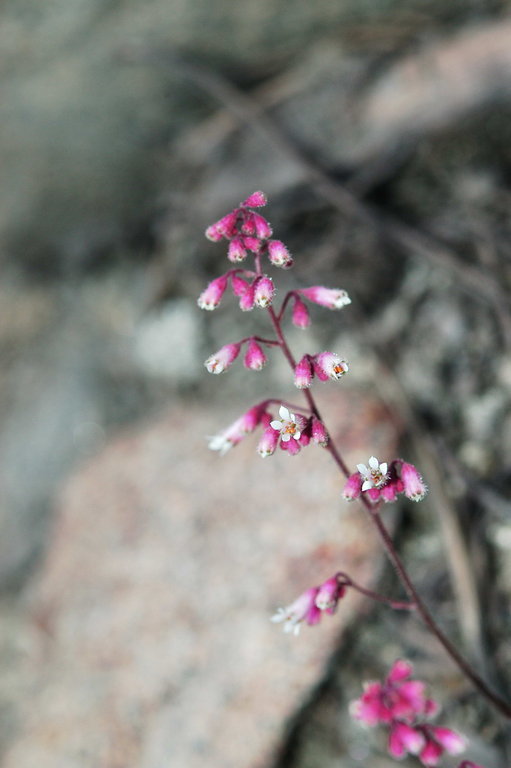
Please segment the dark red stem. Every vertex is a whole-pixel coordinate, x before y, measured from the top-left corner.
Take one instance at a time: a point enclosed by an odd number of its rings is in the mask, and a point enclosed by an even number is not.
[[[395,548],[391,538],[379,515],[379,505],[373,505],[362,496],[361,500],[370,518],[377,530],[385,550],[407,594],[425,624],[464,674],[485,697],[507,718],[511,718],[511,706],[488,686],[458,651],[453,644],[436,623],[428,609],[420,597],[402,561]],[[267,310],[283,353],[292,369],[296,368],[296,362],[288,346],[281,328],[280,320],[271,306]],[[340,453],[330,437],[326,448],[345,477],[349,477],[350,472]],[[321,416],[311,392],[306,388],[303,392],[312,414],[322,421]],[[260,264],[256,264],[256,268],[260,271]]]

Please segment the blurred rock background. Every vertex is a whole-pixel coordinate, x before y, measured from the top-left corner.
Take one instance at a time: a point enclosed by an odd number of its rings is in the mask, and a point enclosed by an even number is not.
[[[196,309],[196,295],[223,264],[224,250],[203,240],[204,227],[252,191],[264,188],[270,199],[268,217],[296,257],[296,269],[282,276],[281,286],[320,283],[345,286],[354,302],[341,316],[317,312],[306,349],[339,347],[353,365],[349,383],[325,388],[322,402],[342,435],[350,434],[351,461],[362,461],[373,451],[406,453],[420,462],[432,492],[421,510],[404,505],[395,520],[397,534],[428,599],[466,651],[505,692],[509,686],[510,520],[511,387],[510,220],[511,15],[508,2],[265,0],[251,3],[115,0],[5,0],[0,11],[0,261],[0,573],[2,629],[0,644],[0,747],[8,766],[190,766],[207,758],[210,766],[354,766],[367,760],[366,739],[343,713],[365,678],[381,676],[396,655],[409,655],[446,696],[446,714],[473,738],[472,759],[497,768],[509,764],[510,735],[470,691],[414,621],[357,606],[326,627],[305,633],[297,652],[266,626],[268,612],[344,562],[397,590],[359,521],[338,501],[338,480],[324,457],[299,456],[295,467],[280,458],[260,469],[247,446],[221,460],[208,454],[201,436],[220,429],[257,398],[290,391],[286,371],[276,359],[259,378],[238,369],[221,378],[206,376],[201,360],[240,329],[264,326],[260,316],[239,316],[229,300],[213,317]],[[187,601],[189,587],[209,592],[207,619],[201,618],[200,594]],[[293,499],[296,467],[311,475]],[[230,533],[234,566],[220,557]],[[229,624],[248,603],[247,625],[236,617],[228,643]],[[370,764],[387,765],[382,743]],[[218,672],[220,659],[246,658]],[[261,543],[256,557],[244,541]]]

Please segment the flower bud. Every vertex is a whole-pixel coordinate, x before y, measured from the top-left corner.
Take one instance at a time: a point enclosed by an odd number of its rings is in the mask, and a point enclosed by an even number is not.
[[[324,423],[314,416],[312,418],[312,428],[311,432],[313,441],[318,445],[324,447],[328,444],[329,437],[326,429]]]
[[[257,446],[257,450],[261,457],[265,458],[271,455],[275,452],[279,439],[279,433],[269,426],[265,430]]]
[[[343,491],[343,498],[348,501],[351,501],[359,497],[361,493],[362,482],[362,478],[359,472],[356,472],[349,476],[345,484]]]
[[[267,203],[267,199],[264,193],[260,191],[256,191],[249,196],[245,201],[241,203],[241,207],[247,207],[251,208],[258,207],[264,207]]]
[[[335,577],[331,577],[320,586],[317,593],[315,601],[316,606],[321,610],[325,610],[330,614],[334,613],[339,600],[344,594],[346,590],[345,586],[339,583],[338,579]]]
[[[401,466],[400,474],[404,489],[405,496],[410,499],[417,502],[423,499],[427,492],[427,488],[420,474],[414,465],[404,462]]]
[[[244,359],[244,366],[250,370],[259,371],[267,364],[267,358],[261,346],[253,339],[251,339],[248,344],[246,353]]]
[[[306,305],[296,296],[292,312],[292,322],[296,327],[304,329],[308,327],[311,322],[309,312]]]
[[[295,368],[294,377],[294,383],[297,388],[302,389],[310,387],[313,379],[313,368],[308,355],[304,355]]]
[[[254,307],[254,284],[248,284],[243,294],[241,294],[239,304],[241,311],[251,311]]]
[[[231,262],[236,263],[243,261],[247,255],[247,251],[244,245],[242,238],[236,237],[230,241],[228,249],[228,258]]]
[[[255,285],[254,298],[255,304],[262,308],[266,308],[272,304],[275,291],[272,279],[264,274],[263,276],[258,279]]]
[[[331,289],[321,286],[313,286],[308,288],[299,290],[301,294],[314,303],[328,308],[334,310],[339,309],[351,303],[351,300],[345,290],[339,289]]]
[[[210,282],[205,290],[201,294],[198,299],[198,304],[201,309],[210,310],[214,310],[219,305],[227,286],[228,280],[227,276],[223,275]]]
[[[276,240],[270,240],[267,245],[268,257],[270,261],[275,267],[288,268],[292,266],[293,262],[292,258],[283,242]]]
[[[210,373],[219,374],[223,372],[234,362],[240,351],[241,345],[238,343],[224,345],[221,349],[206,360],[204,364]]]

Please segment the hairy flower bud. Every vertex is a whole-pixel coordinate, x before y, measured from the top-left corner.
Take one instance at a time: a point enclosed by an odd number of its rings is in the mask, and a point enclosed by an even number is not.
[[[427,488],[420,474],[414,465],[404,462],[401,466],[400,474],[404,489],[405,496],[410,499],[417,502],[423,499],[427,492]]]
[[[292,313],[292,322],[296,327],[304,329],[308,327],[311,324],[310,315],[306,305],[297,297],[295,297],[294,302]]]
[[[238,355],[241,347],[240,343],[226,344],[217,352],[209,357],[204,363],[209,373],[219,374],[225,371],[234,361]]]
[[[259,207],[264,207],[267,203],[267,199],[264,193],[260,191],[256,191],[249,196],[246,200],[241,203],[241,207],[246,207],[250,208]]]
[[[250,339],[244,359],[244,366],[250,370],[259,371],[267,364],[267,358],[261,346],[254,339]]]
[[[321,286],[314,286],[304,289],[300,289],[300,293],[312,302],[333,310],[339,309],[351,303],[351,300],[345,290],[339,289],[332,289]]]
[[[275,289],[271,278],[265,275],[261,276],[255,284],[254,299],[255,304],[262,308],[266,308],[272,304],[273,298],[275,293]]]
[[[309,355],[305,354],[296,366],[294,374],[294,383],[297,388],[302,389],[310,387],[313,379],[313,369]]]
[[[234,237],[230,242],[228,248],[228,258],[231,262],[236,263],[243,261],[247,255],[247,251],[244,244],[243,239],[239,237]]]
[[[275,267],[288,268],[292,266],[293,260],[287,248],[284,243],[278,240],[270,240],[267,245],[268,257],[270,261]]]
[[[228,278],[225,274],[210,282],[205,290],[201,294],[198,299],[198,304],[201,309],[210,310],[214,310],[219,305],[228,284]]]

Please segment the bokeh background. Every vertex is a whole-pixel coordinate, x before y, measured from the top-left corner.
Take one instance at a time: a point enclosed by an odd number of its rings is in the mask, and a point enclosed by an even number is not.
[[[471,737],[470,758],[490,768],[510,765],[510,733],[414,621],[349,597],[339,615],[293,639],[267,621],[274,609],[340,568],[389,593],[400,594],[362,514],[340,501],[341,479],[319,449],[260,462],[252,438],[222,459],[208,452],[205,437],[221,430],[259,398],[293,396],[288,372],[276,355],[261,375],[237,367],[221,378],[208,375],[201,362],[223,343],[265,328],[263,313],[240,313],[231,296],[216,313],[200,313],[195,299],[209,279],[226,269],[224,248],[204,240],[204,228],[257,188],[269,195],[267,215],[296,258],[296,268],[278,277],[280,289],[318,283],[346,288],[354,303],[340,313],[314,311],[311,333],[289,330],[294,350],[337,349],[352,363],[347,380],[318,389],[320,403],[350,462],[403,454],[419,463],[431,489],[423,505],[398,505],[386,518],[428,602],[457,643],[504,695],[509,692],[511,376],[511,246],[511,8],[507,0],[314,0],[46,0],[4,0],[0,9],[0,419],[0,751],[8,768],[196,768],[322,768],[389,765],[382,734],[363,732],[346,714],[364,679],[381,677],[396,656],[409,656],[444,704],[444,722]]]

